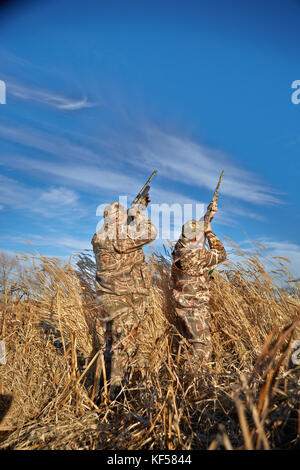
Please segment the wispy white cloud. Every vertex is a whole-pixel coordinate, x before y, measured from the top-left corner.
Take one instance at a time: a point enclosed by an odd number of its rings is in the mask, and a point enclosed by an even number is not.
[[[260,239],[261,243],[265,245],[266,247],[271,253],[273,257],[284,257],[290,260],[291,264],[291,271],[296,270],[298,277],[300,273],[300,245],[289,241],[277,241],[264,239]]]
[[[0,125],[0,136],[30,147],[53,155],[59,159],[61,164],[64,160],[78,161],[77,171],[83,169],[83,177],[89,173],[89,164],[98,167],[96,173],[99,183],[101,176],[100,165],[103,169],[102,173],[114,182],[113,173],[118,173],[114,167],[118,168],[118,161],[124,166],[127,161],[132,168],[146,170],[150,172],[157,167],[160,176],[167,180],[185,185],[189,185],[196,189],[204,188],[213,191],[215,187],[222,169],[226,169],[220,190],[220,194],[259,205],[269,205],[280,204],[279,193],[268,185],[260,181],[256,175],[239,167],[231,162],[228,157],[218,151],[200,145],[188,139],[172,135],[156,130],[147,130],[138,138],[132,140],[124,138],[124,152],[120,155],[120,141],[114,146],[110,139],[104,152],[105,146],[103,142],[98,142],[99,147],[95,150],[87,145],[79,145],[67,138],[52,134],[48,132]],[[41,171],[55,172],[54,163],[45,161],[36,161],[24,158],[23,162]],[[260,216],[253,211],[249,211],[247,216],[262,221]],[[69,165],[68,169],[70,178],[74,180],[74,171]],[[124,172],[119,170],[122,179],[126,184]],[[95,176],[90,172],[91,181],[95,183]],[[63,172],[63,165],[61,165],[58,171]],[[104,187],[109,183],[105,180]],[[92,145],[97,145],[94,140]],[[88,167],[85,162],[89,162]]]
[[[188,219],[195,218],[199,210],[200,217],[202,214],[202,207],[205,213],[209,201],[205,201],[199,198],[198,200],[186,196],[177,192],[159,188],[155,187],[154,183],[151,188],[150,195],[152,203],[161,205],[163,204],[167,204],[171,206],[174,204],[181,204],[183,213],[186,206],[186,217],[182,218],[182,223],[185,223]],[[226,210],[226,211],[223,210],[218,212],[214,220],[214,224],[215,223],[227,226],[232,226],[236,224],[236,222],[230,211]]]
[[[296,243],[292,242],[288,240],[275,240],[268,238],[263,237],[259,237],[256,241],[264,247],[260,247],[255,241],[249,240],[244,240],[239,243],[239,245],[243,250],[252,251],[259,249],[262,249],[265,254],[270,258],[274,258],[274,262],[276,263],[277,257],[282,257],[288,259],[291,263],[285,263],[292,273],[295,273],[296,277],[299,277],[300,273],[300,245]],[[269,261],[268,263],[269,268],[272,269]]]
[[[51,177],[57,182],[71,185],[87,192],[95,193],[99,193],[99,205],[105,199],[110,197],[117,201],[120,195],[124,195],[128,197],[127,202],[128,207],[144,183],[140,178],[124,174],[122,171],[104,169],[94,165],[87,165],[83,166],[75,165],[71,166],[65,163],[56,164],[51,162],[20,157],[16,157],[12,160],[12,164],[17,168],[21,167],[31,173],[37,171],[46,174],[47,178]],[[176,192],[158,188],[153,183],[150,193],[152,203],[149,207],[153,209],[156,214],[161,208],[157,206],[169,205],[170,207],[175,204],[181,205],[182,215],[179,225],[184,223],[190,218],[194,218],[198,209],[200,212],[202,205],[204,212],[209,202],[207,201],[196,200]],[[72,203],[75,204],[78,197],[74,191],[64,188],[53,188],[42,194],[39,198],[43,201],[54,204],[56,201],[61,206]],[[232,226],[237,223],[231,213],[223,210],[218,213],[215,220],[216,223],[227,226]]]
[[[83,145],[79,145],[60,135],[58,129],[56,133],[43,131],[22,126],[11,126],[0,124],[0,136],[4,139],[21,144],[29,148],[44,152],[56,157],[62,160],[77,161],[100,162],[102,157],[99,154]],[[5,159],[5,155],[1,155],[1,160],[9,166],[14,164],[10,154]]]
[[[78,203],[78,195],[73,191],[63,187],[53,187],[46,191],[40,188],[32,188],[14,179],[1,175],[0,176],[0,203],[2,207],[4,205],[14,209],[23,210],[27,213],[37,213],[46,217],[62,217],[68,214],[79,216],[84,212]]]
[[[120,154],[121,138],[114,148],[113,139],[108,142],[103,155],[101,151],[106,145],[96,139],[88,139],[81,146],[69,137],[58,135],[52,132],[21,127],[16,128],[0,124],[0,136],[28,147],[48,154],[48,158],[36,158],[17,155],[1,155],[2,163],[12,168],[21,169],[29,174],[39,174],[49,183],[53,182],[61,188],[55,187],[41,194],[28,196],[35,201],[29,205],[25,198],[27,210],[45,212],[44,204],[48,203],[48,216],[56,214],[52,209],[57,201],[60,208],[76,205],[77,195],[70,189],[64,188],[67,186],[95,194],[99,194],[99,204],[111,197],[116,201],[119,195],[128,195],[128,204],[145,181],[137,173],[151,173],[154,168],[158,168],[158,179],[154,181],[151,187],[152,202],[158,204],[190,204],[194,206],[202,203],[207,207],[208,201],[203,200],[203,187],[213,192],[221,170],[225,167],[225,173],[220,190],[220,196],[233,196],[243,202],[254,203],[259,205],[276,204],[281,203],[274,190],[257,181],[257,176],[234,165],[219,152],[204,147],[190,140],[153,130],[130,142],[124,142],[124,153]],[[265,221],[265,215],[246,209],[236,203],[222,204],[222,210],[218,212],[214,224],[230,227],[237,226],[239,217],[250,218],[261,222]],[[168,190],[163,187],[159,177],[162,177],[163,183],[167,181],[175,182],[184,185],[177,190]],[[14,206],[25,207],[24,198],[18,196],[18,191],[14,201]],[[199,193],[199,200],[187,196],[181,192],[190,193],[185,186],[192,186],[191,193]],[[5,198],[0,198],[0,202],[5,203]],[[180,228],[176,227],[175,237]],[[29,187],[27,193],[32,191]]]
[[[265,216],[261,213],[259,213],[259,214],[255,212],[230,205],[230,206],[226,208],[226,212],[232,214],[237,215],[244,218],[257,220],[258,221],[264,222],[267,220]]]
[[[72,251],[81,251],[87,249],[91,249],[91,245],[90,240],[86,239],[80,239],[69,236],[65,236],[47,237],[35,235],[31,235],[30,239],[34,245],[39,246],[48,246],[66,248]]]
[[[40,200],[48,202],[52,204],[65,206],[66,205],[74,205],[78,200],[78,195],[73,191],[69,189],[61,187],[57,188],[52,188],[49,190],[41,193]]]
[[[88,102],[87,96],[83,98],[83,99],[75,101],[71,100],[64,99],[63,101],[61,98],[60,103],[59,103],[55,106],[59,109],[71,111],[77,110],[81,109],[95,106],[95,104],[93,103]]]
[[[55,235],[51,236],[35,234],[28,233],[21,236],[14,236],[10,237],[10,240],[19,243],[24,243],[25,246],[29,241],[33,247],[49,247],[53,249],[58,248],[66,249],[67,253],[72,253],[76,251],[82,251],[87,249],[91,249],[91,240],[87,238],[83,239],[77,238],[71,236],[67,236]]]
[[[61,94],[57,94],[53,92],[35,87],[26,86],[26,85],[18,83],[9,79],[6,80],[7,88],[7,94],[10,94],[16,98],[24,100],[29,100],[53,107],[57,109],[72,111],[95,106],[96,104],[88,101],[87,96],[79,99],[75,99],[67,97]]]
[[[67,182],[94,193],[96,188],[101,190],[100,195],[108,191],[112,192],[117,196],[126,193],[128,190],[133,191],[141,186],[141,182],[138,178],[128,175],[121,171],[110,170],[97,165],[81,164],[70,165],[66,163],[53,163],[49,161],[44,161],[21,157],[15,157],[11,165],[32,171],[37,171],[59,179],[61,181]]]
[[[174,181],[201,188],[214,189],[222,170],[226,169],[220,190],[221,194],[259,205],[276,204],[281,203],[278,191],[258,180],[256,175],[239,167],[231,162],[227,156],[217,150],[205,147],[189,139],[165,133],[159,130],[148,129],[139,141],[132,143],[132,152],[135,147],[135,153],[134,164],[149,169],[159,167],[160,174]]]

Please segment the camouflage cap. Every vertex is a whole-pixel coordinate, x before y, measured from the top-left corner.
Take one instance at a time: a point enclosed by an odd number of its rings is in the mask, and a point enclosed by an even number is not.
[[[182,230],[182,237],[191,240],[196,239],[194,238],[202,232],[203,232],[203,223],[200,222],[195,220],[190,220],[183,225]]]
[[[106,222],[115,221],[118,215],[119,219],[127,217],[127,211],[124,205],[121,204],[117,202],[113,202],[105,207],[103,214],[104,218]]]

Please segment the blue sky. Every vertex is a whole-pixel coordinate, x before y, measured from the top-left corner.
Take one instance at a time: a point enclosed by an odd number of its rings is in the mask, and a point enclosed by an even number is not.
[[[208,203],[221,171],[225,169],[219,200],[219,211],[213,224],[214,231],[248,248],[250,239],[262,242],[273,256],[286,256],[292,260],[294,272],[300,273],[299,163],[300,125],[300,106],[292,103],[292,82],[300,79],[299,50],[300,1],[226,1],[222,0],[198,1],[91,1],[12,1],[0,10],[0,79],[6,83],[6,104],[0,104],[0,187],[1,249],[9,251],[28,249],[27,240],[45,255],[66,256],[89,246],[99,220],[96,211],[98,205],[118,199],[119,195],[127,195],[130,201],[154,169],[159,170],[151,186],[152,203]]]

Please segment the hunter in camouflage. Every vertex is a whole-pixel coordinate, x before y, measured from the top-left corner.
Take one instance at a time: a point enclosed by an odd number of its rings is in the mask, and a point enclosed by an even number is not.
[[[226,258],[226,252],[221,242],[212,231],[210,222],[203,229],[203,223],[192,220],[183,225],[182,230],[182,234],[175,246],[172,255],[173,260],[172,269],[172,286],[173,300],[180,332],[192,345],[196,356],[195,359],[200,363],[211,360],[212,354],[212,341],[209,324],[211,319],[209,306],[210,292],[210,287],[212,279],[210,274],[213,268],[223,262]],[[213,218],[217,210],[217,205],[215,204],[212,211],[210,221]],[[210,249],[206,250],[204,246],[205,236],[207,239]]]
[[[111,203],[104,211],[104,225],[93,237],[92,244],[97,266],[96,283],[97,301],[100,307],[102,334],[100,338],[100,343],[104,351],[107,373],[110,380],[111,389],[118,388],[121,384],[128,366],[134,357],[137,351],[140,329],[140,325],[143,319],[146,301],[151,283],[150,275],[142,247],[156,239],[157,232],[155,227],[147,217],[141,213],[151,199],[147,196],[143,204],[131,209],[129,213],[133,215],[133,223],[128,224],[128,214],[126,208],[118,203]]]

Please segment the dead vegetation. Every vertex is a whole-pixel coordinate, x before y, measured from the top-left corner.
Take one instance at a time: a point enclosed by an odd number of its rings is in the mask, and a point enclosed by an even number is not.
[[[245,253],[232,243],[234,260],[214,271],[211,305],[214,348],[214,361],[200,368],[195,376],[192,371],[193,358],[187,344],[176,333],[176,320],[170,301],[169,268],[169,255],[153,252],[149,259],[154,283],[149,300],[146,319],[143,325],[144,337],[138,353],[147,358],[148,367],[143,373],[133,366],[129,385],[124,388],[124,397],[111,402],[106,395],[106,382],[100,403],[94,403],[93,368],[97,360],[103,360],[97,351],[94,332],[99,326],[93,286],[93,260],[86,254],[80,255],[76,269],[70,263],[63,267],[58,259],[50,259],[34,253],[19,254],[20,263],[26,267],[18,271],[11,282],[12,290],[7,279],[1,299],[2,325],[1,339],[6,344],[6,364],[0,365],[0,449],[112,449],[144,450],[237,449],[300,449],[299,367],[290,367],[291,342],[300,337],[300,291],[295,287],[292,295],[284,288],[292,278],[285,259],[267,259],[263,246],[258,244],[255,253]],[[274,266],[270,273],[270,262]]]

